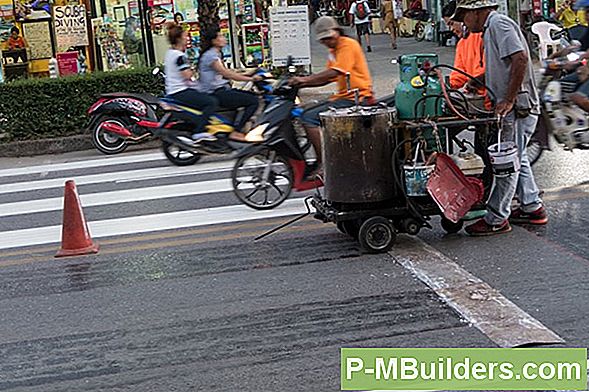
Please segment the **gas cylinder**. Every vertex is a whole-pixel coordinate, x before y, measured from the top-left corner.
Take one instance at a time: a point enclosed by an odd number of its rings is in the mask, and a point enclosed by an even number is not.
[[[400,120],[405,120],[428,117],[436,117],[442,115],[442,103],[443,99],[439,98],[442,94],[441,83],[435,74],[431,73],[426,80],[426,76],[431,68],[438,64],[438,56],[434,54],[414,54],[401,56],[398,62],[400,67],[400,82],[395,89],[395,103]]]

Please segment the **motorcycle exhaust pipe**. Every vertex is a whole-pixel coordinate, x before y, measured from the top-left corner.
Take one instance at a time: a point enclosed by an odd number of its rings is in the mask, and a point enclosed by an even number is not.
[[[105,130],[106,132],[113,133],[120,136],[127,138],[131,138],[132,134],[129,130],[115,123],[107,122],[106,122],[101,125],[101,128]]]

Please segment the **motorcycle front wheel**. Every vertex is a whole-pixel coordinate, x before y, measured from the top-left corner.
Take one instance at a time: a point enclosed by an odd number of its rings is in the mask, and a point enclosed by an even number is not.
[[[415,27],[415,29],[414,33],[416,41],[421,42],[425,39],[425,27],[422,23],[418,23]]]
[[[192,152],[184,149],[178,145],[162,139],[162,148],[165,155],[168,160],[172,163],[177,166],[188,166],[196,164],[202,157],[202,155],[197,153]]]
[[[293,171],[287,159],[277,154],[276,151],[269,149],[264,149],[243,156],[237,161],[232,171],[232,182],[234,193],[241,202],[250,207],[259,210],[266,210],[275,208],[284,202],[288,197],[292,191],[294,179]]]
[[[92,134],[92,142],[96,149],[105,154],[110,155],[123,152],[128,146],[128,144],[125,138],[104,130],[103,126],[108,123],[117,125],[121,127],[128,128],[131,124],[130,120],[124,117],[120,117],[109,115],[103,115],[96,121],[94,126],[91,130]]]

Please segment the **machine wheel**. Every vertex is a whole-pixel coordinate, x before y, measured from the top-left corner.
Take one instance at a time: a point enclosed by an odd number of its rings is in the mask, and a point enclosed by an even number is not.
[[[182,147],[176,144],[169,142],[165,140],[162,140],[162,148],[165,155],[168,160],[177,166],[188,166],[192,165],[196,163],[202,158],[201,154],[196,153],[182,149]]]
[[[453,234],[457,233],[462,229],[464,225],[464,221],[460,220],[459,222],[455,223],[451,221],[444,217],[442,217],[441,221],[441,225],[444,230],[449,234]]]
[[[391,221],[383,217],[378,216],[367,219],[360,228],[358,238],[362,249],[370,253],[380,253],[389,251],[393,246],[396,239],[396,234],[395,229]]]
[[[103,115],[96,123],[96,125],[91,129],[92,135],[92,141],[97,150],[105,154],[110,155],[123,152],[128,146],[126,139],[117,135],[107,132],[103,130],[103,124],[108,123],[116,124],[116,125],[127,128],[131,125],[130,120],[123,117],[112,116],[108,115]]]
[[[290,194],[292,190],[294,179],[293,171],[286,158],[278,155],[276,151],[269,149],[265,149],[260,151],[250,153],[238,159],[232,171],[232,181],[234,193],[241,202],[252,208],[260,210],[265,210],[275,208],[284,202]]]
[[[414,34],[415,38],[418,42],[422,42],[425,38],[425,27],[423,23],[417,23],[415,27]]]
[[[528,144],[526,148],[526,152],[531,166],[532,165],[533,165],[538,161],[542,154],[544,150],[540,142],[536,140],[532,139],[531,139]]]
[[[411,235],[417,235],[420,231],[422,226],[421,225],[418,221],[412,218],[405,218],[401,223],[403,231],[404,232]]]
[[[360,227],[359,223],[355,220],[351,220],[347,221],[342,221],[337,223],[337,227],[340,232],[351,237],[355,239],[359,239],[358,238]]]

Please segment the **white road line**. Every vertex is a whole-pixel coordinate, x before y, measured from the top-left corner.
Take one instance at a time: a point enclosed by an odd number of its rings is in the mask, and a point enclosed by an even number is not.
[[[119,156],[115,157],[106,157],[88,160],[83,160],[61,163],[50,163],[48,164],[0,170],[0,177],[23,175],[39,173],[52,172],[70,170],[109,166],[127,164],[131,163],[144,162],[160,160],[164,160],[166,156],[161,152],[155,153]]]
[[[95,238],[142,233],[201,226],[219,224],[239,222],[287,216],[306,213],[304,198],[288,200],[278,208],[267,211],[257,211],[242,205],[234,205],[221,207],[156,214],[89,222],[90,234]],[[51,226],[10,231],[0,232],[0,249],[6,249],[45,244],[56,243],[61,240],[61,225]]]
[[[485,282],[473,275],[420,239],[404,237],[390,254],[400,264],[437,293],[440,298],[461,315],[464,319],[477,328],[500,347],[516,347],[528,344],[539,344],[564,343],[563,339],[513,303]]]
[[[232,181],[229,179],[216,180],[184,183],[152,187],[136,188],[117,191],[92,193],[80,195],[81,203],[83,207],[90,207],[123,203],[165,199],[167,198],[200,195],[215,193],[228,192],[233,190]],[[60,210],[63,206],[63,197],[50,198],[0,204],[0,217],[28,214]],[[247,186],[241,186],[240,189],[253,189],[253,185],[248,184]],[[277,181],[276,185],[286,185],[286,180],[281,181]]]
[[[185,196],[232,191],[232,183],[230,179],[216,180],[176,184],[161,186],[129,189],[117,191],[86,194],[80,195],[81,203],[83,207],[89,207],[130,202],[135,202]],[[63,207],[63,197],[23,201],[19,202],[0,204],[0,217],[43,212],[58,210]]]
[[[74,180],[77,185],[83,185],[114,182],[129,182],[150,179],[167,178],[177,176],[222,172],[229,170],[234,166],[233,162],[223,161],[225,162],[216,162],[206,163],[189,167],[180,167],[170,166],[146,169],[114,172],[60,178],[25,182],[20,182],[4,184],[0,184],[0,194],[46,189],[59,187],[63,187],[67,180]]]

